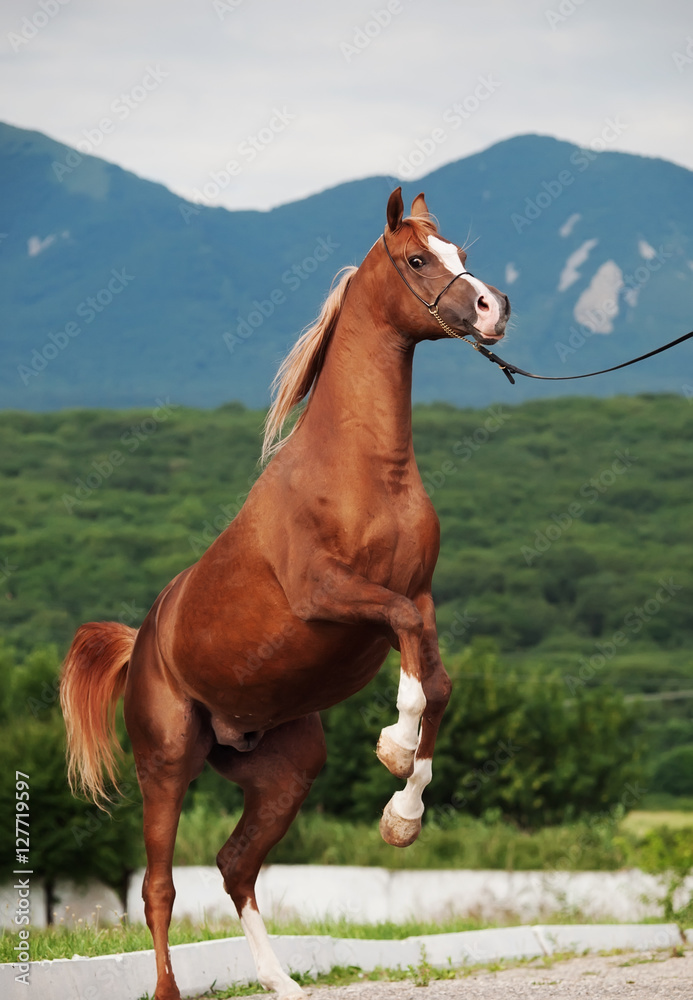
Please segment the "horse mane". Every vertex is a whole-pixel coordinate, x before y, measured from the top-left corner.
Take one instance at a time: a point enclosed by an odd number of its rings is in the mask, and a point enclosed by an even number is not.
[[[328,343],[343,305],[349,285],[358,268],[352,265],[341,269],[334,278],[331,289],[315,322],[306,328],[280,366],[272,383],[272,403],[265,421],[261,461],[264,465],[283,445],[300,425],[303,413],[299,417],[291,431],[282,438],[283,428],[291,412],[309,393],[316,381],[323,365]],[[412,232],[414,239],[425,245],[427,236],[438,231],[435,218],[431,214],[405,218],[403,222]]]
[[[305,329],[280,366],[272,384],[273,401],[266,418],[261,460],[264,464],[281,448],[301,422],[302,413],[289,434],[281,436],[286,421],[294,407],[306,397],[315,383],[323,365],[328,343],[340,313],[351,281],[358,268],[352,265],[342,268],[336,275],[329,293],[315,322]]]

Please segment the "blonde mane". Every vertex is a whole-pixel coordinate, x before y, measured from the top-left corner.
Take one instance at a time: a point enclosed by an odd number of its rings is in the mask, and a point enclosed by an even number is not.
[[[350,282],[358,268],[352,265],[344,268],[337,273],[330,291],[315,322],[303,332],[290,352],[283,361],[272,383],[273,402],[266,417],[261,461],[265,463],[281,448],[301,422],[302,414],[290,432],[282,438],[282,432],[286,421],[294,407],[307,396],[318,377],[323,364],[327,345],[343,305]]]

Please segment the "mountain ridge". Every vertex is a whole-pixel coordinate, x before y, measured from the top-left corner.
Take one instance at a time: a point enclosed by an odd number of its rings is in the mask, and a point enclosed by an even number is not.
[[[110,407],[145,405],[160,395],[188,405],[215,406],[233,398],[251,406],[264,406],[278,361],[315,314],[339,268],[361,260],[384,227],[386,199],[396,182],[384,175],[349,181],[265,211],[227,209],[188,202],[166,188],[93,156],[77,152],[41,133],[0,124],[0,159],[4,177],[0,307],[5,318],[0,375],[1,406],[31,410],[103,405]],[[447,239],[474,239],[468,255],[471,270],[509,294],[515,318],[499,353],[521,367],[549,375],[574,374],[622,362],[693,329],[693,172],[663,159],[608,151],[596,153],[549,136],[515,136],[463,159],[440,166],[419,180],[401,182],[408,202],[422,189]],[[492,365],[482,364],[458,343],[421,344],[415,363],[414,399],[477,406],[585,390],[581,383],[506,383]],[[588,389],[596,394],[684,391],[681,374],[690,360],[685,346],[639,366],[592,381]]]

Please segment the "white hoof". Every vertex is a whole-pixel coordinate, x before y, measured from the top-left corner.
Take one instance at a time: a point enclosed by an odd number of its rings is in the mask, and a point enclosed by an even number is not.
[[[286,991],[282,990],[277,990],[276,993],[278,1000],[307,1000],[308,995],[301,987],[294,983],[292,989],[287,988]]]
[[[421,818],[411,819],[402,818],[395,810],[391,799],[385,807],[380,823],[380,832],[383,840],[392,846],[401,847],[406,847],[412,844],[418,837],[422,827]]]
[[[383,730],[380,735],[376,749],[376,753],[379,759],[393,776],[402,779],[406,779],[413,773],[416,749],[409,750],[399,745]]]

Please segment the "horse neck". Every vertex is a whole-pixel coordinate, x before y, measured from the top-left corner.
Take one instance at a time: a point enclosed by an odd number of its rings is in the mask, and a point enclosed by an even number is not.
[[[413,345],[407,346],[397,332],[378,311],[367,305],[351,290],[333,331],[323,367],[313,389],[304,422],[306,431],[312,430],[321,447],[335,446],[343,457],[349,453],[365,458],[374,457],[401,462],[413,461],[411,392],[412,378]]]

